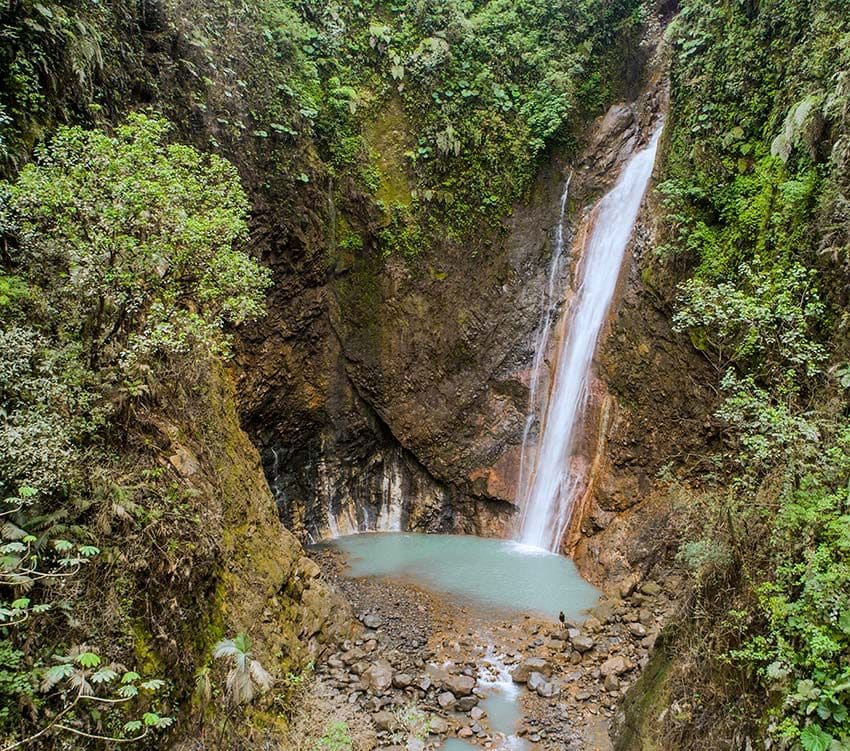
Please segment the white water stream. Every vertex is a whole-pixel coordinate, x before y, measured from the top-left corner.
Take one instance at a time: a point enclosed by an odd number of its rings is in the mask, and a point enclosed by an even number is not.
[[[614,294],[624,257],[653,168],[662,126],[658,126],[647,146],[629,159],[614,186],[594,208],[590,218],[591,232],[582,252],[579,284],[567,315],[568,332],[557,353],[551,375],[541,367],[546,356],[556,301],[552,293],[537,340],[532,376],[530,417],[524,436],[517,502],[523,510],[516,538],[521,543],[556,552],[570,520],[574,498],[582,479],[570,470],[570,460],[587,401],[589,376],[596,344]],[[548,379],[548,396],[541,410],[541,427],[536,447],[528,446],[530,426],[536,413],[538,396],[543,377]],[[563,225],[566,194],[565,188],[550,277],[551,287],[563,252]],[[533,454],[533,463],[528,470],[523,466]]]

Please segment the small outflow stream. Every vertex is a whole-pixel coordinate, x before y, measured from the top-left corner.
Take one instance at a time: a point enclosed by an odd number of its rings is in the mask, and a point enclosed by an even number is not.
[[[587,399],[589,375],[596,344],[615,292],[624,257],[653,168],[661,129],[659,125],[647,147],[630,158],[614,186],[599,202],[589,216],[590,228],[580,256],[579,283],[564,320],[565,331],[557,347],[550,373],[544,370],[554,312],[560,300],[552,291],[552,280],[563,255],[563,229],[566,189],[563,196],[550,277],[549,303],[539,330],[532,375],[530,415],[524,436],[518,504],[523,510],[516,539],[524,544],[552,551],[558,549],[569,522],[574,499],[582,479],[571,467],[570,456],[580,429]],[[529,426],[539,416],[540,423],[539,438],[532,446]],[[548,395],[540,394],[543,380],[549,384]]]

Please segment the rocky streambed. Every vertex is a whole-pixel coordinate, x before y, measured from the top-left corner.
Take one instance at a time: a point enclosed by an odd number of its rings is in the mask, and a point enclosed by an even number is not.
[[[611,748],[608,731],[624,693],[647,663],[661,627],[673,612],[677,581],[673,578],[661,583],[630,578],[594,606],[585,618],[553,622],[531,614],[487,607],[425,589],[409,579],[386,577],[348,577],[343,556],[333,549],[319,549],[315,557],[325,574],[350,601],[360,621],[359,634],[317,666],[314,689],[330,707],[348,705],[372,728],[373,748],[452,751],[469,748],[549,750],[564,749],[601,750]]]

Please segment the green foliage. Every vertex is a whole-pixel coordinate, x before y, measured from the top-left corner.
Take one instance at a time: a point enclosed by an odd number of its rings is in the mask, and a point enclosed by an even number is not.
[[[115,41],[107,36],[111,23],[116,22],[109,9],[101,3],[80,3],[73,0],[23,0],[19,2],[4,4],[0,10],[0,155],[0,175],[24,161],[35,140],[42,134],[45,124],[54,119],[61,119],[70,112],[84,110],[93,100],[93,84],[104,71],[106,51]]]
[[[418,707],[414,701],[410,703],[400,706],[394,712],[396,722],[398,729],[395,734],[395,742],[401,745],[406,745],[413,740],[424,742],[428,737],[430,730],[430,720],[427,713]]]
[[[0,501],[0,700],[0,737],[10,749],[53,735],[67,735],[105,740],[139,740],[147,735],[149,729],[163,730],[172,724],[172,718],[151,711],[152,704],[165,685],[160,679],[142,681],[138,673],[125,671],[119,664],[105,664],[101,656],[83,644],[48,656],[56,648],[41,644],[31,636],[47,629],[42,622],[35,632],[30,632],[31,621],[47,620],[54,611],[69,614],[72,606],[62,595],[85,565],[101,552],[96,546],[56,536],[83,533],[81,529],[42,520],[34,516],[39,494],[31,487],[22,487],[18,495]],[[46,718],[28,733],[21,735],[23,709],[28,706]],[[143,720],[127,720],[128,712],[145,710]]]
[[[343,722],[330,722],[324,730],[323,734],[316,742],[312,751],[352,751],[353,747],[353,741],[347,723]]]
[[[92,387],[92,378],[79,363],[80,346],[74,343],[61,347],[51,346],[49,339],[27,325],[10,324],[5,330],[0,329],[0,343],[5,355],[0,364],[0,412],[3,418],[0,426],[0,487],[4,486],[7,493],[22,485],[33,485],[47,494],[74,484],[78,479],[78,470],[87,451],[86,446],[98,429],[103,427],[107,410],[99,401],[98,395]]]
[[[365,190],[375,191],[372,170],[411,174],[411,194],[394,199],[410,206],[409,233],[422,233],[434,239],[460,239],[478,225],[505,216],[527,188],[545,151],[555,144],[570,147],[575,143],[573,130],[589,112],[596,112],[616,94],[622,72],[615,61],[617,44],[633,42],[641,23],[638,0],[607,3],[530,0],[476,4],[461,0],[390,2],[375,0],[346,4],[277,0],[262,11],[267,34],[294,75],[286,93],[295,98],[321,144],[325,161],[337,174],[356,176]],[[391,164],[370,164],[370,127],[397,101],[403,107],[406,154]],[[414,244],[407,239],[396,240],[397,219],[387,205],[387,225],[382,237],[385,252],[411,254]]]
[[[19,247],[13,257],[16,268],[43,297],[47,315],[60,326],[60,340],[80,339],[90,367],[120,362],[125,371],[152,355],[186,353],[196,350],[220,353],[227,347],[223,326],[257,317],[262,311],[263,293],[269,282],[269,274],[233,245],[245,239],[247,202],[234,167],[216,156],[204,156],[192,148],[163,141],[170,127],[165,121],[135,114],[112,135],[78,128],[61,128],[48,146],[38,151],[36,163],[27,165],[9,191],[10,213],[18,222]]]
[[[850,427],[845,427],[810,468],[796,488],[788,494],[779,511],[770,543],[778,558],[775,575],[756,589],[766,626],[748,640],[744,648],[732,653],[742,664],[754,666],[767,689],[783,698],[771,711],[771,732],[782,737],[800,740],[804,748],[820,739],[845,742],[850,738],[850,717],[846,708],[850,702],[850,520]]]
[[[850,90],[846,78],[850,21],[845,3],[833,0],[773,0],[757,3],[682,0],[680,14],[667,34],[673,46],[673,98],[665,179],[660,188],[667,214],[668,238],[659,255],[692,271],[681,285],[676,323],[717,368],[723,399],[718,414],[725,426],[724,483],[733,487],[728,499],[705,519],[696,539],[685,540],[679,557],[698,573],[713,568],[723,574],[701,583],[708,599],[719,585],[738,608],[709,628],[716,650],[726,649],[726,662],[712,654],[697,661],[716,660],[713,689],[725,683],[729,661],[743,674],[741,679],[763,711],[761,732],[793,749],[842,749],[849,743],[850,581],[848,524],[850,467],[844,376],[846,325],[840,294],[850,258],[846,224],[850,177],[846,148],[850,138]],[[740,691],[726,706],[714,706],[719,722],[726,722],[732,705],[740,702]]]
[[[225,697],[229,704],[236,706],[247,704],[253,701],[256,696],[271,689],[275,681],[251,652],[251,640],[244,634],[239,634],[234,639],[222,639],[213,647],[213,658],[224,661],[230,665],[226,678]]]
[[[232,164],[165,139],[171,127],[165,121],[136,114],[110,133],[62,127],[11,184],[0,186],[0,218],[5,250],[0,303],[0,484],[6,497],[0,512],[0,698],[6,710],[0,717],[0,733],[11,742],[71,734],[80,748],[114,740],[133,741],[168,728],[173,720],[157,710],[163,681],[147,680],[104,659],[102,650],[80,645],[98,638],[86,629],[96,604],[85,603],[87,620],[80,620],[74,606],[91,560],[100,559],[101,538],[113,519],[153,525],[187,512],[187,489],[162,482],[162,469],[146,473],[136,466],[120,477],[111,450],[117,425],[144,399],[153,404],[152,389],[186,363],[194,369],[228,353],[227,327],[261,315],[269,274],[236,246],[246,239],[247,200]],[[251,688],[264,685],[260,666],[247,660]],[[145,508],[136,500],[157,489],[162,507]],[[233,696],[245,697],[244,688],[234,679]],[[118,554],[108,551],[113,566]]]
[[[697,342],[718,360],[718,368],[733,365],[765,383],[778,384],[791,378],[798,380],[812,377],[818,374],[826,356],[823,346],[813,339],[812,332],[826,311],[817,293],[815,272],[794,263],[783,269],[756,256],[749,261],[740,263],[736,271],[736,280],[714,282],[697,276],[682,284],[682,303],[673,320],[680,330],[689,330]]]

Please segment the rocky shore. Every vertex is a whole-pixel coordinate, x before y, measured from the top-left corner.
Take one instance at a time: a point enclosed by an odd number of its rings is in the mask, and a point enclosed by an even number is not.
[[[450,599],[403,580],[376,578],[350,579],[344,575],[344,564],[337,552],[324,548],[315,555],[324,573],[347,596],[361,624],[360,633],[316,667],[316,689],[330,705],[349,704],[368,717],[374,729],[375,748],[417,751],[439,749],[448,737],[463,739],[475,748],[525,748],[541,751],[560,749],[599,751],[612,748],[607,732],[625,692],[647,663],[662,625],[673,613],[678,582],[673,576],[662,583],[629,578],[615,592],[602,597],[583,622],[550,622],[525,614],[493,610]],[[501,724],[489,716],[486,706],[500,680],[514,683],[519,718],[510,745],[506,745],[506,733],[492,727]]]

